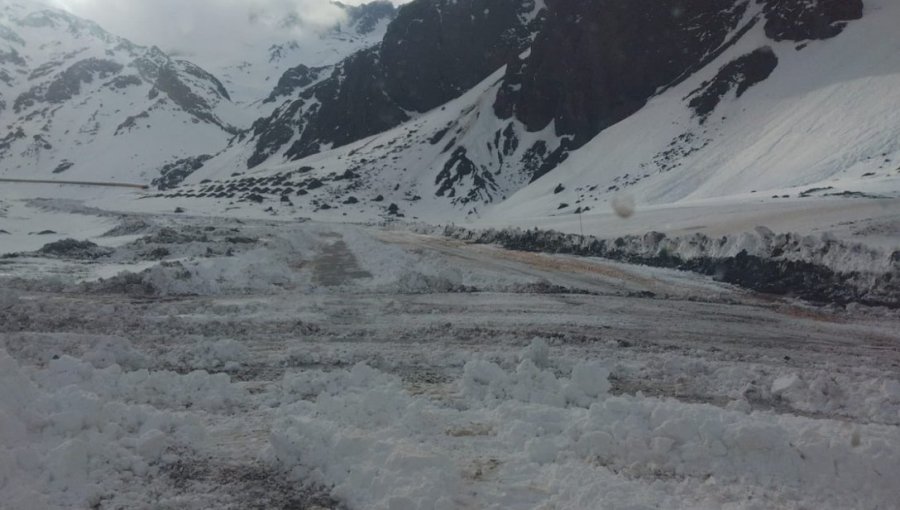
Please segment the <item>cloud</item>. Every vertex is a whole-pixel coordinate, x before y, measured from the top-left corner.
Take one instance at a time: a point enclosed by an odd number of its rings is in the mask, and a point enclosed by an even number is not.
[[[270,43],[312,36],[318,31],[341,21],[343,12],[329,0],[50,0],[58,7],[98,23],[111,33],[122,36],[142,45],[157,45],[165,51],[196,58],[199,62],[214,65],[219,62],[231,61],[249,48],[255,48]],[[364,0],[343,0],[347,4],[361,4]],[[285,19],[295,19],[297,23],[285,24]]]

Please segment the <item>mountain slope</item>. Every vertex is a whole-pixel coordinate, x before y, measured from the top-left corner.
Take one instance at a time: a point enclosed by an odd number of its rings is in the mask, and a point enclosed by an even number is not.
[[[838,36],[831,24],[812,23],[806,30],[784,28],[782,19],[757,24],[719,57],[675,87],[651,99],[638,113],[602,132],[562,166],[496,209],[496,216],[563,214],[590,207],[610,210],[605,203],[620,192],[632,195],[641,204],[662,204],[728,197],[732,200],[777,200],[838,195],[895,197],[900,191],[900,112],[884,106],[900,102],[900,40],[890,22],[900,16],[900,6],[885,0],[867,0],[864,18],[849,23]],[[565,191],[552,194],[558,183],[564,183]]]
[[[245,158],[231,168],[238,171],[255,167],[265,162],[276,163],[280,160],[296,160],[333,147],[339,147],[394,127],[430,109],[438,107],[468,90],[526,48],[530,41],[539,5],[532,1],[494,0],[486,10],[478,1],[419,0],[401,7],[396,19],[389,25],[381,46],[357,52],[331,69],[317,70],[302,66],[287,72],[269,99],[279,105],[272,114],[257,121],[246,138],[236,145],[229,155],[229,159]],[[215,160],[211,165],[223,164]]]
[[[232,104],[227,90],[214,76],[190,62],[174,59],[155,48],[143,48],[106,32],[94,23],[35,3],[4,0],[0,5],[0,114],[3,120],[0,138],[0,177],[47,177],[63,173],[67,179],[100,178],[113,181],[150,180],[159,167],[173,159],[218,150],[249,120],[244,112]]]
[[[388,0],[376,0],[369,3],[354,6],[331,2],[335,9],[342,15],[341,21],[330,27],[311,26],[296,13],[291,12],[278,17],[273,31],[257,20],[257,31],[263,33],[270,31],[271,35],[247,45],[239,55],[221,55],[221,62],[211,63],[211,70],[220,77],[230,91],[235,102],[256,107],[259,116],[268,116],[277,105],[274,100],[279,96],[290,95],[302,81],[297,79],[297,75],[313,73],[327,76],[335,64],[355,53],[377,45],[383,38],[389,23],[396,15],[396,8]]]
[[[898,190],[897,169],[900,117],[884,103],[897,100],[899,39],[889,24],[900,12],[886,0],[861,3],[713,0],[678,10],[673,3],[631,11],[618,2],[587,4],[558,1],[543,6],[535,39],[526,38],[526,49],[464,94],[425,113],[399,108],[391,95],[349,87],[349,72],[335,74],[344,117],[352,122],[356,113],[365,128],[380,110],[372,100],[380,96],[395,114],[386,125],[407,114],[411,119],[397,127],[352,143],[365,129],[343,139],[317,137],[284,160],[285,151],[299,140],[290,123],[271,133],[277,140],[248,174],[244,165],[253,147],[231,148],[196,174],[191,181],[220,180],[171,192],[171,196],[215,198],[224,208],[257,203],[276,211],[367,219],[376,216],[402,216],[441,221],[482,216],[497,222],[610,210],[609,201],[626,191],[642,206],[729,196],[741,200],[775,200],[769,196],[895,196]],[[324,125],[319,115],[329,105],[312,92],[308,105],[294,111],[309,133]],[[628,29],[625,34],[601,28],[619,21]],[[690,47],[689,56],[674,56],[669,47]],[[356,108],[354,99],[362,97],[373,114]],[[577,41],[596,55],[577,55]],[[651,38],[629,39],[631,33],[653,33]],[[256,125],[271,126],[277,115]],[[334,127],[345,129],[352,124],[335,122]]]

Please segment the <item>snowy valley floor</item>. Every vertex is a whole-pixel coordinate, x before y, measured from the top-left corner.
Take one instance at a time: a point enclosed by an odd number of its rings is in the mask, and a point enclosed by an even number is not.
[[[80,216],[93,244],[15,245],[0,237],[2,252],[29,251],[0,259],[0,506],[21,509],[70,508],[312,508],[395,509],[896,508],[900,496],[900,313],[878,307],[826,308],[756,294],[692,274],[592,259],[517,252],[403,231],[347,225],[164,215],[108,215]],[[35,218],[34,232],[50,229]]]

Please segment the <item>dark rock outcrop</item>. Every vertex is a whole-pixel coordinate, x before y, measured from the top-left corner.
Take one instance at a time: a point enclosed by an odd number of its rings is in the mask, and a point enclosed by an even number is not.
[[[436,178],[435,184],[439,187],[435,195],[453,198],[453,202],[463,204],[474,201],[490,201],[492,194],[496,187],[493,176],[490,172],[480,167],[469,158],[465,147],[458,147],[452,155]],[[457,197],[455,187],[459,182],[466,179],[471,181],[471,187],[467,196]]]
[[[863,16],[863,0],[766,0],[764,9],[766,14],[765,32],[768,37],[777,41],[785,40],[798,41],[817,39],[826,39],[837,36],[843,31],[847,21],[859,19]]]
[[[153,99],[161,96],[166,97],[187,113],[198,120],[218,126],[229,134],[237,134],[238,130],[223,121],[214,113],[211,101],[224,100],[229,101],[230,97],[221,82],[209,73],[189,62],[181,60],[173,60],[154,45],[132,63],[144,80],[153,84],[148,98]],[[206,93],[201,96],[186,82],[190,80],[196,86],[204,88]]]
[[[252,168],[262,163],[294,140],[285,153],[287,158],[299,159],[318,152],[322,145],[330,144],[337,147],[394,127],[408,119],[407,114],[384,93],[384,79],[381,69],[378,48],[373,48],[353,55],[336,66],[330,77],[303,91],[299,97],[276,110],[267,118],[257,120],[251,128],[251,139],[255,141],[255,150],[247,162],[248,168]]]
[[[320,105],[313,113],[314,120],[308,121],[301,137],[287,151],[286,156],[291,159],[298,159],[318,152],[320,144],[332,144],[337,147],[386,130],[408,120],[406,113],[386,94],[378,49],[376,48],[355,54],[343,62],[330,79],[315,87],[313,93]]]
[[[124,67],[116,62],[100,59],[90,58],[76,62],[61,73],[45,87],[34,87],[20,95],[14,103],[14,109],[17,113],[21,112],[24,108],[31,107],[40,102],[61,103],[70,99],[81,93],[81,85],[92,83],[95,78],[105,79],[110,75],[121,71]]]
[[[207,155],[200,156],[182,159],[166,165],[160,171],[161,176],[152,180],[151,185],[161,190],[167,190],[176,187],[180,184],[188,177],[203,166],[213,156]]]
[[[322,146],[338,147],[392,128],[409,119],[407,111],[426,111],[459,96],[526,48],[534,31],[527,16],[534,8],[534,0],[415,0],[400,8],[387,33],[381,46],[359,52],[335,66],[331,76],[315,84],[314,70],[298,67],[286,72],[268,100],[272,101],[306,87],[295,100],[279,108],[270,117],[258,120],[251,129],[250,138],[256,149],[247,162],[250,168],[259,165],[291,143],[285,154],[288,159],[298,159],[319,152]]]
[[[399,104],[408,110],[426,111],[457,97],[495,71],[525,49],[532,33],[530,27],[523,23],[525,15],[535,9],[534,0],[416,0],[402,7],[396,19],[389,27],[381,49],[387,93]]]
[[[198,66],[186,60],[177,60],[179,70],[187,75],[196,78],[207,85],[209,91],[227,100],[231,100],[230,96],[224,86],[215,76]]]
[[[280,97],[289,96],[298,90],[307,87],[317,81],[324,70],[323,68],[310,68],[301,64],[288,70],[282,75],[277,84],[270,94],[264,101],[264,103],[270,103],[275,101]]]
[[[42,256],[55,257],[73,259],[90,260],[110,256],[115,250],[111,248],[101,247],[94,243],[86,240],[82,241],[71,239],[65,239],[44,245],[38,252]]]
[[[747,2],[732,0],[697,0],[686,2],[679,0],[599,0],[591,2],[572,0],[548,0],[548,18],[526,58],[511,63],[495,105],[495,111],[502,119],[515,115],[531,131],[538,131],[555,121],[557,135],[570,137],[572,149],[579,147],[608,127],[638,111],[660,87],[669,85],[699,60],[723,45],[729,33],[736,28],[747,6]]]
[[[105,85],[112,89],[124,89],[128,87],[135,86],[140,86],[143,82],[139,76],[133,75],[122,75],[116,77]]]
[[[703,83],[700,88],[691,93],[689,97],[693,97],[689,103],[689,107],[701,118],[701,122],[716,108],[725,94],[734,89],[737,97],[741,97],[747,89],[769,77],[778,64],[778,58],[770,47],[762,47],[748,54],[742,56],[722,67],[714,78],[710,81]]]
[[[19,140],[26,138],[26,135],[20,126],[16,129],[9,132],[4,136],[0,140],[0,157],[9,150],[13,143]]]
[[[225,131],[234,134],[238,133],[236,129],[228,125],[221,120],[212,112],[212,108],[208,101],[195,93],[190,87],[183,82],[177,69],[171,65],[166,65],[159,69],[153,90],[163,93],[183,110],[199,120],[219,126]]]
[[[24,46],[26,44],[24,40],[21,36],[10,28],[4,25],[0,25],[0,38],[10,43],[16,44],[20,46]]]
[[[123,66],[115,62],[99,59],[91,58],[75,63],[58,76],[54,81],[50,83],[45,94],[45,99],[51,102],[57,103],[65,101],[79,94],[82,83],[91,83],[96,76],[102,79],[121,71]]]
[[[64,172],[68,170],[75,165],[72,161],[64,160],[57,165],[57,166],[53,171],[54,174],[59,174]]]

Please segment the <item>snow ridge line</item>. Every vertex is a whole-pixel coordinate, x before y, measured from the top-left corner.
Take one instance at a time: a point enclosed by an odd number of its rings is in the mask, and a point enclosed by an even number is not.
[[[752,232],[714,239],[699,232],[687,237],[671,237],[659,232],[608,239],[546,230],[514,228],[474,230],[448,225],[443,232],[444,236],[477,244],[496,244],[510,250],[567,254],[596,257],[636,264],[690,271],[713,277],[717,280],[760,292],[799,298],[814,303],[844,306],[854,304],[900,309],[900,249],[889,253],[880,249],[836,239],[826,233],[820,237],[795,234],[776,234],[765,227],[758,227]]]

